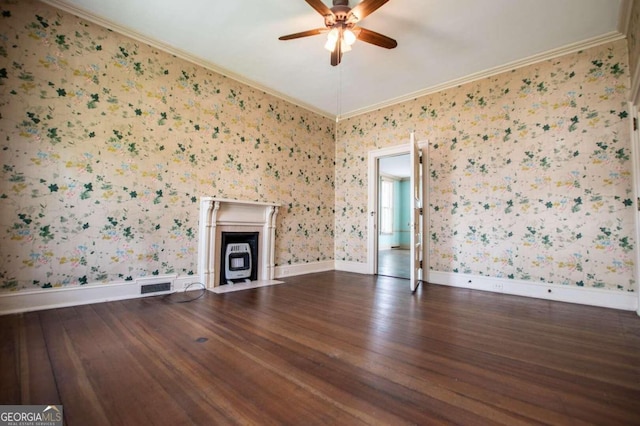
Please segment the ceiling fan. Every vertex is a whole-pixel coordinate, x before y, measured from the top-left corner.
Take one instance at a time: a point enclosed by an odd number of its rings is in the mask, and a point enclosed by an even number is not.
[[[318,28],[279,37],[279,40],[288,40],[328,33],[327,42],[324,47],[331,52],[331,65],[336,67],[341,61],[343,53],[348,52],[355,41],[360,40],[371,44],[389,49],[394,49],[398,45],[395,40],[376,32],[357,26],[356,24],[385,4],[388,0],[364,0],[351,9],[349,5],[349,0],[333,0],[333,7],[329,8],[320,0],[305,0],[308,4],[324,17],[325,28]]]

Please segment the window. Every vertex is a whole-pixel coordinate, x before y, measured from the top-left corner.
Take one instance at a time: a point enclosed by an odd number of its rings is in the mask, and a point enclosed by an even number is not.
[[[381,178],[380,195],[380,232],[383,234],[393,234],[393,214],[394,182],[385,178]]]

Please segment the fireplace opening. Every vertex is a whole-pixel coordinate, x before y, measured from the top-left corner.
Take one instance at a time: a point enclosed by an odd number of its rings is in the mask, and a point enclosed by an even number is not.
[[[257,281],[258,262],[258,250],[259,232],[221,232],[221,252],[220,285],[231,284],[236,282]]]

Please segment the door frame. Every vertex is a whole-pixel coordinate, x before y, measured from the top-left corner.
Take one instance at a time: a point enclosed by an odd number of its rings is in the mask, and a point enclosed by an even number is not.
[[[377,273],[378,234],[377,233],[378,222],[379,168],[379,158],[406,154],[410,154],[410,141],[403,144],[369,151],[368,154],[368,184],[367,239],[367,273],[373,275]],[[429,217],[429,209],[425,208],[422,218],[423,222],[423,239],[422,250],[423,268],[422,279],[426,282],[429,268],[429,259],[427,255],[429,243],[429,239],[425,233],[428,229]],[[423,204],[426,208],[425,196],[428,192],[429,173],[428,172],[429,166],[428,141],[419,141],[417,146],[421,149],[423,157],[423,171],[422,194]]]
[[[640,285],[640,247],[638,247],[640,244],[640,127],[638,124],[638,108],[633,102],[629,102],[628,105],[631,119],[630,124],[632,163],[632,169],[635,213],[634,211],[635,227],[635,236],[636,240],[635,249],[635,261],[634,276],[636,283],[636,289],[638,296],[638,305],[636,312],[640,317],[640,291],[637,290]]]

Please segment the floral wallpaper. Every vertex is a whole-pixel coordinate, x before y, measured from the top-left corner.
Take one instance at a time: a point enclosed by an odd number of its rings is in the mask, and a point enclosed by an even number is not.
[[[2,152],[0,179],[0,289],[5,291],[66,286],[133,279],[156,274],[196,275],[199,196],[209,196],[282,203],[277,222],[276,265],[307,263],[334,259],[334,121],[316,114],[38,2],[4,0],[0,4],[0,148]]]
[[[0,0],[0,256],[0,292],[128,280],[158,274],[196,275],[199,196],[210,196],[282,203],[277,224],[276,265],[299,264],[333,259],[365,263],[367,256],[367,151],[408,142],[409,131],[430,142],[428,207],[431,219],[428,232],[430,265],[432,270],[634,292],[634,215],[628,118],[629,65],[638,61],[635,46],[623,40],[523,68],[339,122],[336,142],[334,121],[33,0]]]
[[[429,185],[427,205],[430,212],[428,235],[430,269],[437,271],[635,292],[634,267],[634,212],[628,108],[629,79],[627,42],[622,40],[505,73],[339,122],[336,153],[336,260],[366,263],[367,247],[367,154],[369,150],[406,143],[411,130],[415,130],[417,139],[429,141]]]

